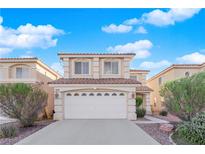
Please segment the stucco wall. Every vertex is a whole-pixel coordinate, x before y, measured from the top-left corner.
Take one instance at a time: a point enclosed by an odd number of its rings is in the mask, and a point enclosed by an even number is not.
[[[53,80],[51,79],[50,78],[45,76],[38,72],[37,73],[37,80],[41,82],[40,85],[39,83],[41,89],[45,91],[48,95],[48,97],[47,104],[45,109],[46,111],[47,117],[51,118],[53,114],[54,106],[54,89],[48,85],[48,82]]]
[[[64,77],[67,78],[129,78],[129,69],[130,63],[129,65],[130,58],[104,58],[95,57],[91,58],[64,58],[63,65],[64,63]],[[89,74],[87,75],[83,75],[75,74],[74,71],[74,67],[75,61],[85,61],[89,62]],[[119,74],[111,74],[113,75],[104,74],[104,61],[118,61],[119,65]]]
[[[36,71],[49,78],[50,79],[55,80],[59,78],[60,77],[53,74],[49,71],[43,67],[39,64],[37,63],[35,66]]]
[[[31,63],[1,63],[0,66],[1,75],[0,82],[4,83],[15,82],[20,82],[23,80],[21,79],[17,79],[16,76],[16,68],[19,67],[24,67],[28,68],[28,78],[26,78],[22,79],[26,82],[34,82],[36,78],[35,68],[35,64]]]
[[[137,72],[130,72],[130,76],[135,76],[137,80],[141,82],[143,84],[141,85],[146,85],[147,83],[146,84],[146,79],[147,73]]]

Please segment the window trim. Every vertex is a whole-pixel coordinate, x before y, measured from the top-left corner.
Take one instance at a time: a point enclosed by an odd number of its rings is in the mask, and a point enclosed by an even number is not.
[[[91,59],[76,59],[72,60],[72,64],[71,62],[72,66],[71,69],[72,67],[72,71],[71,71],[73,76],[80,76],[78,77],[83,76],[90,76],[91,74],[91,70],[92,72],[91,67]],[[75,63],[77,62],[88,62],[88,74],[76,74],[75,71]]]
[[[120,66],[121,68],[120,60],[103,60],[102,64],[103,62],[102,66],[103,64],[103,70],[102,71],[103,75],[120,75],[121,70]],[[111,64],[111,73],[105,73],[105,64],[106,62],[110,62]],[[113,73],[112,68],[112,64],[113,62],[117,62],[118,64],[118,73],[114,74],[116,73]]]
[[[29,68],[28,67],[18,66],[16,67],[15,68],[15,78],[18,79],[25,79],[29,78]],[[21,69],[22,73],[21,71],[21,77],[17,77],[17,69]],[[24,73],[23,70],[26,69],[27,70],[27,74],[22,74]]]
[[[89,63],[88,61],[75,61],[74,64],[74,74],[77,75],[89,75],[90,70]],[[83,64],[84,63],[88,63],[88,73],[83,73],[83,66],[82,68]],[[81,69],[79,74],[77,73],[76,72],[76,63],[80,63]]]

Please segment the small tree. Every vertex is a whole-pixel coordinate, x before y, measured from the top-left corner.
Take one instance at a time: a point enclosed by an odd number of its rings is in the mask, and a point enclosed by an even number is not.
[[[143,101],[143,99],[141,97],[137,96],[135,102],[136,100],[136,107],[140,107],[142,105]]]
[[[143,100],[142,97],[137,96],[135,102],[136,100],[136,113],[138,118],[141,118],[145,116],[146,112],[147,111],[143,108],[141,108],[139,107],[143,104]]]
[[[199,73],[192,76],[169,82],[168,82],[161,88],[160,93],[161,96],[164,97],[165,104],[167,109],[172,113],[178,116],[184,120],[189,120],[193,117],[198,113],[202,111],[205,107],[205,72],[201,72],[203,73]]]
[[[17,83],[15,84],[4,84],[0,85],[0,107],[3,112],[3,113],[12,118],[15,118],[19,120],[21,124],[25,127],[32,126],[35,120],[37,120],[39,113],[43,111],[46,105],[47,99],[47,94],[43,91],[41,90],[37,87],[33,87],[30,85],[22,83]]]

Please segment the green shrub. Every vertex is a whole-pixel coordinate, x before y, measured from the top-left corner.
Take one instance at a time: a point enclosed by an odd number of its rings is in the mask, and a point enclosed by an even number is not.
[[[12,118],[15,118],[19,120],[21,124],[25,127],[32,126],[35,120],[37,120],[39,113],[41,113],[44,109],[46,105],[47,101],[47,94],[36,86],[35,87],[28,84],[21,83],[18,83],[14,84],[1,84],[0,87],[0,107],[3,112],[3,113]]]
[[[194,144],[205,144],[205,112],[203,112],[201,113],[196,115],[196,117],[192,118],[191,121],[186,121],[178,125],[177,129],[175,133],[181,138],[190,142]]]
[[[138,108],[137,107],[136,112],[138,118],[143,118],[145,116],[146,112],[146,110],[144,108],[140,109],[142,108]]]
[[[16,137],[17,135],[17,128],[14,126],[3,126],[2,128],[1,126],[0,132],[2,133],[0,133],[2,137],[7,138]]]
[[[205,108],[205,72],[203,72],[184,78],[173,81],[168,82],[164,84],[160,91],[160,95],[165,98],[164,99],[166,107],[170,113],[174,114],[179,117],[183,120],[188,120],[188,121],[194,117],[198,113],[202,112],[202,109]]]
[[[162,116],[167,116],[168,112],[164,110],[162,110],[162,112],[161,110],[159,114]]]
[[[137,96],[136,99],[136,107],[140,107],[142,105],[143,101],[142,97]]]

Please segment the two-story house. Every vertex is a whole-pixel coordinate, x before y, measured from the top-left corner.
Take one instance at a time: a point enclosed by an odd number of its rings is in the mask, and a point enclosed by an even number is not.
[[[53,93],[53,88],[49,86],[48,86],[47,82],[55,80],[61,77],[58,73],[49,67],[37,58],[0,58],[0,84],[7,83],[20,83],[37,84],[45,91],[46,91],[48,95],[48,99],[46,109],[46,113],[49,118],[53,113],[54,106],[53,105],[54,96]]]
[[[153,111],[157,113],[164,109],[165,108],[164,104],[164,100],[163,97],[161,97],[159,92],[161,87],[168,81],[171,81],[185,77],[188,77],[196,73],[203,71],[205,71],[205,63],[201,63],[203,64],[174,64],[157,74],[149,79],[148,78],[147,85],[153,89],[153,92],[151,92],[151,104]]]
[[[136,120],[136,112],[135,102],[136,94],[143,96],[145,99],[145,105],[148,113],[150,113],[150,104],[149,100],[150,88],[146,87],[144,78],[148,71],[130,71],[130,62],[136,54],[130,53],[123,54],[109,53],[59,53],[59,56],[62,61],[64,69],[64,77],[49,83],[51,87],[54,87],[55,97],[54,102],[55,110],[54,119],[58,120],[67,119],[123,119]],[[139,76],[143,84],[135,78],[130,79],[130,74],[133,74],[133,76]]]

